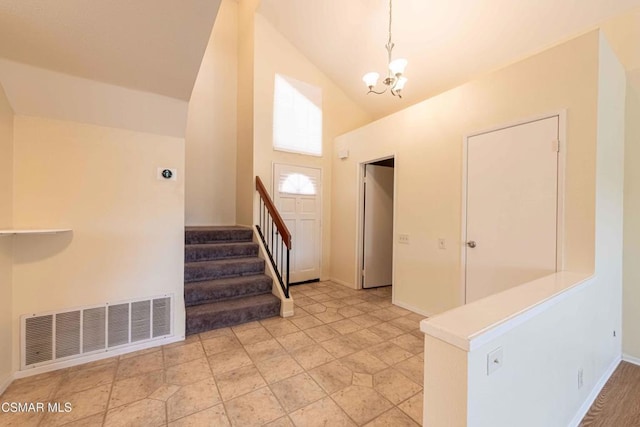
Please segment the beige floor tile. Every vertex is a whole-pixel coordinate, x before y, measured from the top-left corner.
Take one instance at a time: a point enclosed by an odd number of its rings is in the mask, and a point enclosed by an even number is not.
[[[269,384],[288,378],[303,372],[304,370],[289,354],[261,361],[256,363],[256,366],[261,373],[263,377],[267,382]]]
[[[164,383],[164,374],[162,370],[152,372],[142,375],[121,380],[114,383],[111,393],[109,404],[110,409],[137,401],[148,397],[160,388]]]
[[[396,364],[413,356],[414,354],[402,348],[391,342],[384,342],[369,348],[368,351],[376,357],[388,364],[392,365]]]
[[[283,336],[277,338],[278,342],[289,352],[311,345],[316,343],[305,332],[299,331],[294,333]]]
[[[44,417],[45,413],[22,413],[0,412],[0,426],[7,427],[37,427],[40,423]],[[4,398],[1,402],[5,402]]]
[[[221,402],[221,399],[213,379],[209,379],[185,386],[180,389],[169,398],[166,403],[168,421],[171,422],[184,417],[209,408]]]
[[[305,307],[313,304],[317,304],[318,303],[314,300],[308,297],[304,296],[298,296],[294,297],[294,304],[297,306],[301,307]]]
[[[372,388],[373,386],[373,375],[364,373],[354,373],[353,376],[352,384],[354,385],[367,387]]]
[[[333,299],[330,295],[326,294],[317,294],[319,295],[314,295],[309,298],[311,298],[316,301],[320,303],[324,302],[325,301]]]
[[[168,424],[169,427],[230,427],[231,425],[223,405],[219,404],[203,411],[190,415]]]
[[[419,425],[408,416],[400,410],[396,408],[392,408],[372,421],[366,424],[365,427],[418,427]]]
[[[169,384],[165,383],[159,387],[156,391],[152,393],[149,397],[151,399],[157,400],[165,402],[174,394],[179,390],[180,390],[181,386]]]
[[[324,305],[328,308],[338,309],[347,306],[346,302],[345,304],[341,299],[332,299],[334,300],[329,300],[322,303]]]
[[[337,311],[337,309],[326,309],[328,310],[322,313],[314,314],[315,317],[325,323],[331,323],[339,321],[344,319],[344,317],[337,313]],[[328,311],[330,310],[336,310],[336,311]]]
[[[253,361],[256,362],[287,354],[285,350],[276,339],[272,338],[272,339],[267,340],[245,346],[245,349]]]
[[[202,345],[207,356],[209,356],[227,351],[241,348],[242,346],[236,337],[233,333],[230,335],[222,335],[208,339],[202,341]]]
[[[194,343],[200,340],[200,338],[198,334],[193,334],[195,335],[190,335],[185,337],[185,339],[177,342],[165,345],[161,348],[165,349],[178,347]]]
[[[34,377],[29,377],[13,381],[1,396],[3,402],[44,402],[50,400],[59,386],[66,376],[59,370],[55,375],[45,374]]]
[[[364,350],[340,359],[342,363],[354,373],[359,373],[374,374],[388,367],[388,365],[365,350]]]
[[[27,384],[39,383],[40,384],[47,384],[61,380],[62,376],[68,373],[69,369],[60,369],[62,370],[57,370],[29,376],[22,378],[16,379],[12,382],[7,390],[5,390],[5,394],[10,388],[20,388]],[[83,366],[82,364],[77,367]]]
[[[110,410],[106,416],[104,426],[109,427],[149,426],[148,427],[162,426],[166,424],[166,418],[165,403],[155,400],[145,399]]]
[[[253,322],[249,322],[235,326],[231,327],[234,333],[245,331],[250,329],[254,329],[262,327],[262,326],[259,321],[251,321]]]
[[[322,342],[340,336],[340,333],[335,330],[328,325],[323,324],[321,321],[312,317],[314,319],[322,325],[320,326],[313,327],[305,330],[305,333],[310,337],[316,342]]]
[[[235,335],[230,327],[224,327],[226,328],[222,328],[216,329],[199,334],[201,341],[204,341],[213,338],[223,336],[231,336],[235,337]]]
[[[296,350],[291,354],[304,369],[308,370],[336,359],[332,355],[323,348],[316,344]]]
[[[60,384],[55,396],[64,396],[103,385],[113,383],[117,367],[117,362],[116,362],[98,366],[88,369],[79,370],[74,372],[69,372]]]
[[[290,415],[296,426],[315,427],[324,427],[328,426],[335,427],[351,427],[356,425],[332,399],[327,397],[313,403],[290,414]]]
[[[304,307],[305,311],[309,312],[311,314],[316,314],[323,313],[327,311],[327,307],[324,305],[320,303],[313,303],[315,304],[311,304]]]
[[[350,369],[345,366],[338,360],[335,360],[308,371],[310,376],[328,393],[333,393],[351,385],[352,383],[352,373]]]
[[[288,416],[285,416],[266,424],[264,424],[264,427],[295,427],[294,425]]]
[[[407,332],[414,330],[419,330],[419,322],[411,319],[406,316],[404,316],[392,320],[389,322],[395,326]],[[397,307],[392,307],[391,310]]]
[[[378,324],[382,322],[378,318],[367,314],[361,314],[363,315],[353,316],[355,317],[350,317],[350,321],[351,320],[365,328],[369,328],[370,327]]]
[[[374,311],[380,310],[381,308],[380,306],[371,302],[368,301],[363,303],[352,306],[364,312],[369,314]]]
[[[400,409],[412,418],[416,422],[421,425],[423,420],[423,392],[421,392],[401,403],[398,407]]]
[[[234,331],[237,337],[244,346],[267,340],[274,338],[267,330],[258,323],[259,326],[254,328],[243,330],[238,331]]]
[[[358,424],[363,424],[370,421],[394,406],[381,395],[371,388],[353,385],[335,393],[331,396],[336,403]]]
[[[71,412],[65,413],[50,413],[45,416],[41,425],[46,426],[59,426],[97,414],[105,412],[107,407],[111,385],[104,385],[67,396],[62,396],[56,400],[63,403],[70,402],[72,408]]]
[[[341,334],[344,335],[352,333],[362,329],[362,326],[359,325],[351,320],[347,319],[344,319],[339,321],[331,323],[327,326],[329,326]]]
[[[356,352],[361,350],[362,346],[345,336],[338,336],[338,337],[325,341],[321,342],[320,345],[336,358],[340,358]]]
[[[424,361],[420,355],[416,355],[394,365],[395,368],[402,373],[411,380],[421,385],[424,381]]]
[[[279,321],[265,322],[262,323],[265,328],[270,332],[273,337],[278,337],[294,333],[300,330],[298,327],[289,320],[281,318],[275,318]]]
[[[327,395],[314,380],[310,375],[304,373],[281,381],[270,386],[271,390],[276,396],[285,410],[290,412],[303,407]]]
[[[159,347],[154,347],[146,349],[140,350],[125,354],[119,356],[119,359],[122,360],[128,359],[139,356],[150,354],[155,352],[162,351],[162,346],[157,346]]]
[[[75,421],[64,425],[64,427],[102,427],[105,419],[105,414],[100,413],[100,414],[95,415]]]
[[[343,299],[341,300],[349,306],[360,304],[366,302],[362,299],[357,297],[352,296]]]
[[[417,384],[409,379],[398,371],[393,368],[389,368],[374,374],[374,389],[394,404],[397,405],[403,401],[414,395],[422,390],[422,386]]]
[[[384,339],[389,340],[405,333],[403,330],[397,327],[385,322],[386,323],[381,323],[370,327],[367,329]]]
[[[349,306],[345,307],[343,307],[338,309],[338,313],[346,318],[348,318],[358,316],[364,314],[364,312],[356,308]]]
[[[402,348],[413,353],[414,354],[418,354],[424,350],[424,340],[418,338],[413,335],[409,334],[404,334],[389,340],[392,342]]]
[[[401,316],[388,308],[383,308],[378,310],[370,312],[371,315],[380,319],[384,321],[389,321],[398,317],[400,317]]]
[[[325,324],[323,322],[310,315],[306,315],[298,318],[294,316],[291,320],[292,323],[296,325],[299,329],[304,330]],[[296,308],[295,310],[297,311],[300,309]]]
[[[164,353],[164,361],[165,367],[168,367],[184,363],[204,357],[205,355],[201,342],[199,341],[177,347],[163,349]]]
[[[262,425],[280,418],[286,414],[276,398],[268,387],[264,387],[248,394],[241,396],[226,403],[227,414],[229,418],[234,426],[249,427]]]
[[[216,381],[219,390],[222,397],[223,401],[227,401],[260,388],[266,385],[266,383],[255,366],[247,366],[231,371],[216,375]]]
[[[227,351],[210,356],[208,360],[211,369],[214,375],[240,368],[240,367],[253,365],[253,362],[243,348]]]
[[[208,362],[206,358],[202,358],[170,367],[165,370],[165,379],[166,383],[181,386],[206,379],[211,377],[212,373]]]
[[[162,352],[155,352],[148,354],[119,361],[116,380],[139,375],[150,372],[155,371],[164,367],[163,362],[163,356]]]
[[[362,329],[346,336],[351,342],[363,348],[370,347],[383,342],[384,340],[379,336],[372,332],[367,329]]]

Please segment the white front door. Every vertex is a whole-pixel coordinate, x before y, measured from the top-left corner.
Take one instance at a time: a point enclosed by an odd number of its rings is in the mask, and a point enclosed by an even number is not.
[[[274,202],[292,236],[292,246],[290,258],[290,283],[319,279],[321,250],[320,242],[321,206],[321,170],[319,169],[279,164],[274,164]]]
[[[363,287],[367,288],[392,285],[393,233],[394,167],[378,166],[380,165],[365,164],[364,201],[363,263]]]
[[[543,119],[467,138],[466,227],[466,302],[468,303],[552,273],[557,270],[558,150],[559,117],[554,116]]]

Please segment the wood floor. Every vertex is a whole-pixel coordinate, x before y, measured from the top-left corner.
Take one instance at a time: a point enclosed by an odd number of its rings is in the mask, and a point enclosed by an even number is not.
[[[621,427],[633,427],[640,426],[640,367],[626,362],[622,362],[611,377],[592,406],[580,425],[582,427],[598,427],[602,426]]]

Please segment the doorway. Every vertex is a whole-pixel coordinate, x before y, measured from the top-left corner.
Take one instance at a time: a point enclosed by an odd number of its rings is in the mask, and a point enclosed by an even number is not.
[[[393,285],[393,244],[394,210],[395,158],[390,157],[362,164],[362,206],[361,251],[361,272],[360,283],[362,288],[371,288]]]
[[[553,273],[560,269],[560,237],[561,178],[560,145],[561,115],[554,115],[467,137],[465,141],[465,190],[463,224],[463,255],[465,299],[468,303]]]
[[[321,267],[321,204],[322,200],[321,181],[321,169],[297,166],[274,163],[273,186],[274,202],[291,234],[292,246],[290,257],[290,284],[294,284],[319,280]]]

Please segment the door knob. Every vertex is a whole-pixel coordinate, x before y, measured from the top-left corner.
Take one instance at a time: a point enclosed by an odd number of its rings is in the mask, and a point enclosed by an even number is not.
[[[476,242],[474,241],[469,241],[466,243],[469,248],[475,248],[476,246]]]

